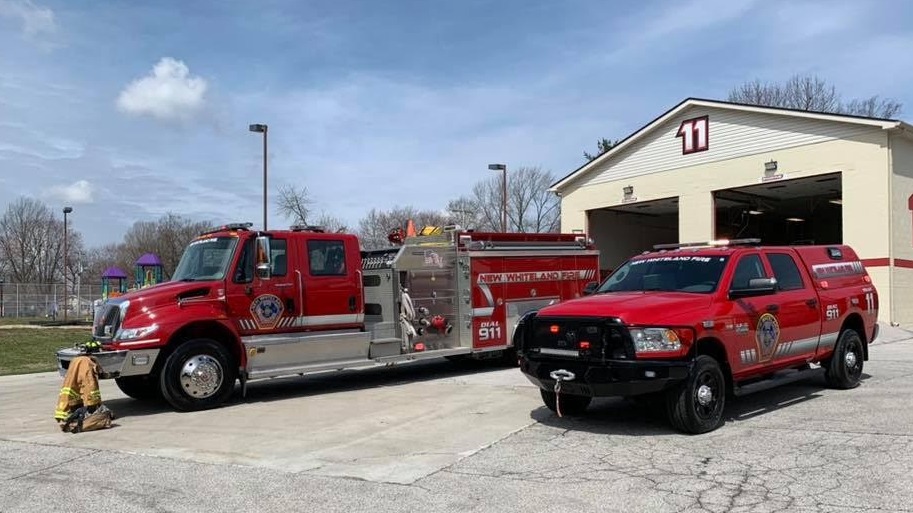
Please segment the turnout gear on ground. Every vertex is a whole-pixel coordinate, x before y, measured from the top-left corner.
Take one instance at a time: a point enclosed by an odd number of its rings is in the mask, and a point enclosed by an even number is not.
[[[114,416],[110,409],[103,405],[98,383],[99,365],[92,356],[79,356],[72,360],[69,366],[60,392],[54,417],[58,422],[62,431],[74,433],[110,427]]]

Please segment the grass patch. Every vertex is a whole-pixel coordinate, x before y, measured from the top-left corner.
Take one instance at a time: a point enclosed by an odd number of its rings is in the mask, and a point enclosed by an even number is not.
[[[5,328],[0,330],[0,375],[21,374],[39,372],[54,371],[57,367],[55,352],[59,349],[72,346],[79,342],[88,341],[91,337],[91,329],[69,328]]]

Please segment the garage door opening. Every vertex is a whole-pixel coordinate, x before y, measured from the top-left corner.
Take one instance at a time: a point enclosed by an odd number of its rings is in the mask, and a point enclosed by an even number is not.
[[[763,244],[842,244],[842,181],[840,172],[800,179],[782,180],[739,188],[715,191],[714,198],[716,220],[715,233],[717,239],[760,238]]]
[[[600,266],[603,276],[634,255],[653,248],[655,244],[673,243],[678,242],[679,215],[678,198],[674,197],[651,201],[635,202],[615,207],[588,211],[589,234],[600,251]]]

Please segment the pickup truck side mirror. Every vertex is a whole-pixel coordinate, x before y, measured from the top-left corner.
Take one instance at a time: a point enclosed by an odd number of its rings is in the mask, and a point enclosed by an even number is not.
[[[269,237],[263,236],[256,237],[256,261],[255,265],[258,276],[262,279],[269,279],[271,275],[270,248],[270,241]]]
[[[760,296],[774,294],[777,289],[777,282],[775,278],[755,278],[749,280],[747,288],[731,289],[729,293],[730,300],[731,299]]]
[[[588,282],[584,287],[582,293],[584,295],[590,295],[594,293],[598,288],[599,285],[598,282],[592,281],[594,282]]]

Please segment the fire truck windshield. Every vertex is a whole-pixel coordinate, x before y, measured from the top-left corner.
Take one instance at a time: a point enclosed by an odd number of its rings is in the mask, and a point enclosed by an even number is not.
[[[173,281],[196,281],[219,280],[223,279],[235,248],[239,242],[237,237],[207,237],[190,242],[179,262],[172,278]]]
[[[682,256],[665,256],[641,258],[630,260],[615,271],[601,286],[595,293],[604,293],[634,291],[654,291],[700,293],[711,293],[716,289],[729,256],[680,255]]]

